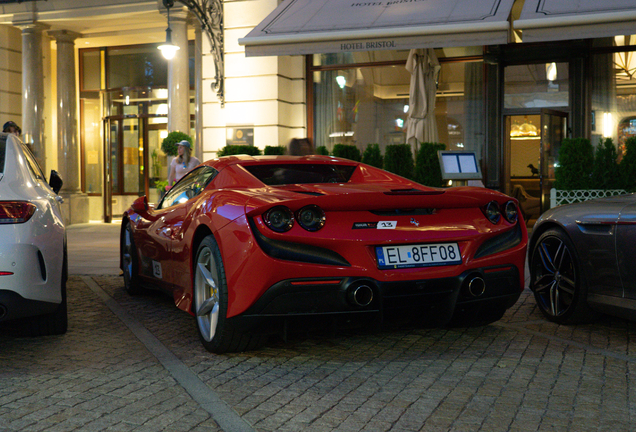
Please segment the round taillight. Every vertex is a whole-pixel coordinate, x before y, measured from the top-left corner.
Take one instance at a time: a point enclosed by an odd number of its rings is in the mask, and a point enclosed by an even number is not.
[[[499,222],[501,215],[500,209],[498,203],[495,201],[490,201],[486,206],[484,210],[484,212],[489,221],[493,223],[493,224],[497,224]]]
[[[309,231],[316,231],[321,229],[324,225],[326,220],[324,211],[319,207],[315,205],[311,205],[301,208],[297,213],[297,220],[301,227]]]
[[[507,221],[513,224],[517,222],[518,218],[518,210],[516,205],[513,201],[509,201],[505,204],[504,211],[504,216]]]
[[[267,211],[263,216],[263,219],[266,225],[271,229],[276,232],[285,232],[290,230],[293,226],[294,220],[293,215],[290,209],[284,206],[276,206]]]

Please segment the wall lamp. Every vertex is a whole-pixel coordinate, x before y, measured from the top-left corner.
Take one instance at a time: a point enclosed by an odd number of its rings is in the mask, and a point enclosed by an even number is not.
[[[163,0],[164,7],[166,7],[167,11],[167,18],[168,26],[166,30],[166,42],[158,47],[162,54],[165,59],[170,60],[174,58],[176,51],[180,49],[180,47],[172,43],[172,39],[171,35],[172,31],[170,27],[170,9],[174,4],[174,0]]]

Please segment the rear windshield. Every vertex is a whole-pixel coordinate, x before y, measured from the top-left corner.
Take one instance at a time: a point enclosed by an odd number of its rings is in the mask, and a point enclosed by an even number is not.
[[[266,185],[275,186],[289,184],[339,183],[344,183],[348,182],[357,166],[353,165],[318,164],[261,164],[257,165],[244,165],[244,168]]]

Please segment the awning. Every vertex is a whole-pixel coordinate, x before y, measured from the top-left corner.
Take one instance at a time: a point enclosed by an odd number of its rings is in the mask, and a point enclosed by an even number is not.
[[[238,40],[240,45],[245,45],[246,56],[267,56],[385,50],[463,46],[475,46],[508,43],[509,26],[508,19],[514,0],[489,0],[477,2],[473,0],[390,0],[372,1],[350,0],[285,0],[264,20],[245,37]]]
[[[522,42],[532,42],[606,37],[636,34],[636,1],[630,0],[526,0],[519,20],[515,20],[513,24],[515,30],[522,30]]]

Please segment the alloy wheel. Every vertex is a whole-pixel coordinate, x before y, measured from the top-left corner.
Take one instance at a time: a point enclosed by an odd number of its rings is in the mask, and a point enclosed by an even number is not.
[[[199,330],[204,340],[208,342],[212,341],[216,333],[220,307],[219,302],[218,275],[216,262],[210,248],[207,246],[201,249],[197,257],[195,279],[194,294],[195,308]]]
[[[549,316],[560,317],[568,311],[573,303],[577,287],[577,277],[573,254],[561,238],[553,235],[542,239],[535,249],[532,262],[533,282],[532,288],[540,306]]]
[[[122,250],[122,255],[123,269],[129,281],[132,279],[133,273],[133,269],[132,248],[133,248],[130,229],[128,225],[124,231],[124,244]]]

